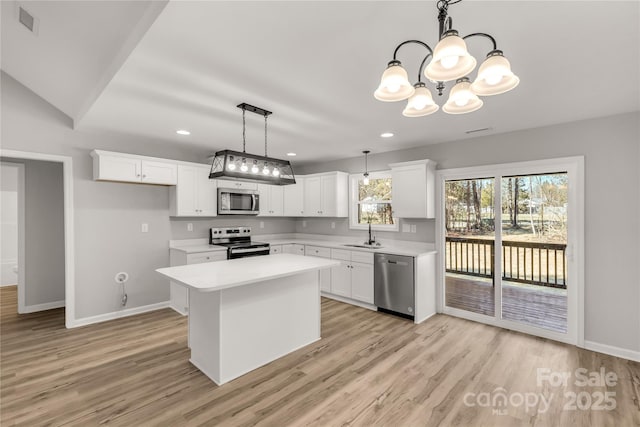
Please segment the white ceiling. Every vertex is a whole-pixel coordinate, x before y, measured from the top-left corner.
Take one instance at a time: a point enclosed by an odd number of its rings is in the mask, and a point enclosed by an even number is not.
[[[1,68],[6,72],[73,119],[77,119],[89,108],[153,22],[166,3],[161,1],[28,1],[19,2],[3,0],[1,4]],[[37,19],[37,31],[33,34],[18,21],[18,5]]]
[[[274,111],[269,120],[269,155],[282,156],[290,150],[299,153],[295,161],[307,162],[356,156],[364,149],[380,152],[466,138],[465,131],[488,127],[498,133],[639,110],[640,3],[600,1],[505,1],[485,2],[469,0],[449,7],[455,28],[463,34],[485,32],[492,34],[521,79],[520,86],[508,94],[484,98],[485,106],[477,112],[456,117],[440,112],[423,118],[406,118],[400,115],[405,103],[381,103],[372,97],[395,46],[403,40],[417,38],[434,45],[438,28],[435,1],[222,2],[169,2],[78,125],[82,128],[123,132],[163,140],[200,150],[241,149],[241,111],[234,106],[243,101]],[[74,65],[93,61],[91,55],[102,51],[98,39],[113,17],[99,18],[103,11],[73,2],[63,5],[95,17],[99,23],[74,36],[96,45],[75,53]],[[47,95],[61,75],[48,76],[49,85],[38,87],[29,83],[22,69],[6,71],[77,120],[74,96]],[[247,151],[261,153],[264,141],[262,117],[248,113]],[[414,81],[424,52],[416,45],[404,47],[399,56]],[[481,60],[491,47],[486,39],[472,39],[467,42],[471,53]],[[54,7],[42,12],[41,21],[59,18]],[[144,7],[135,2],[125,2],[133,16]],[[193,133],[188,138],[174,134],[176,129],[188,129]],[[30,47],[22,38],[7,43],[15,50],[15,45]],[[75,95],[83,90],[79,84],[63,90]],[[381,139],[378,135],[385,131],[395,132],[395,138]],[[3,65],[5,69],[5,36],[3,28]]]

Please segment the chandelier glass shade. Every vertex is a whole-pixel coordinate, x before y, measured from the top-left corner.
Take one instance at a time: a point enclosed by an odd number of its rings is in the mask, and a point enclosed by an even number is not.
[[[457,31],[453,30],[449,30],[443,36],[434,49],[433,58],[424,71],[424,75],[432,81],[451,81],[465,76],[472,72],[477,63],[476,59],[468,53],[465,41],[459,36]]]
[[[434,49],[420,40],[408,40],[401,43],[395,48],[393,56],[382,76],[380,84],[374,94],[375,99],[386,102],[409,101],[402,113],[407,117],[416,117],[425,116],[438,111],[439,107],[433,99],[430,91],[422,80],[422,75],[436,85],[437,94],[442,97],[446,82],[455,81],[455,85],[450,90],[449,97],[442,109],[447,114],[463,114],[478,110],[484,103],[478,96],[489,96],[501,94],[511,90],[518,86],[520,79],[512,72],[510,63],[499,49],[493,36],[485,33],[474,33],[461,37],[457,31],[451,28],[452,21],[448,14],[448,7],[463,0],[439,0],[437,4],[439,25],[439,40]],[[419,67],[417,83],[411,84],[407,72],[397,58],[398,51],[406,44],[418,44],[426,48],[427,53]],[[479,68],[476,79],[471,83],[469,76],[476,67],[478,61],[468,52],[466,40],[475,37],[481,37],[489,40],[492,44],[492,48]]]
[[[418,117],[428,115],[438,111],[439,107],[434,101],[431,93],[423,82],[419,82],[414,85],[415,91],[413,95],[408,99],[407,104],[402,114],[407,117]]]
[[[480,66],[476,80],[471,84],[471,90],[478,95],[483,96],[490,96],[504,93],[516,87],[519,83],[519,79],[511,70],[510,63],[503,55],[502,51],[496,50],[489,53],[486,60]]]
[[[458,79],[456,85],[451,90],[448,99],[442,110],[450,114],[462,114],[475,111],[482,107],[483,102],[470,88],[471,84],[468,78],[464,78]]]
[[[388,102],[393,102],[406,99],[414,94],[414,86],[409,82],[407,72],[402,66],[400,61],[394,60],[389,63],[387,68],[384,72],[382,76],[380,85],[374,94],[375,98],[381,101]]]

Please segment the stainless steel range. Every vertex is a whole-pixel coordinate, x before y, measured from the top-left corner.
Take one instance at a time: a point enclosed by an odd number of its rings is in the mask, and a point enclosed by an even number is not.
[[[210,228],[210,244],[223,246],[227,246],[227,259],[233,259],[254,256],[267,255],[271,252],[269,243],[255,242],[251,240],[251,227],[226,227],[224,228]]]

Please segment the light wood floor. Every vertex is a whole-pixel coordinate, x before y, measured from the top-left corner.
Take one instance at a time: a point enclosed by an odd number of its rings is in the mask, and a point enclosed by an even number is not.
[[[567,331],[567,297],[566,292],[558,289],[543,289],[511,282],[506,282],[502,288],[502,315],[504,319],[511,320],[563,333]],[[447,306],[487,315],[494,316],[495,306],[494,301],[495,297],[493,285],[490,280],[467,276],[447,274],[445,283],[446,291],[446,302]]]
[[[640,426],[640,364],[509,331],[440,314],[418,326],[406,320],[329,300],[322,300],[322,340],[218,388],[188,362],[189,352],[186,345],[186,319],[168,309],[70,330],[65,329],[63,309],[17,316],[15,288],[0,288],[1,375],[1,425],[48,426],[68,425],[91,426],[104,424],[122,426],[160,425],[165,426],[199,425],[218,426],[438,426]],[[572,371],[582,366],[590,371],[603,368],[619,375],[618,385],[605,389],[616,393],[617,408],[612,411],[564,410],[566,392],[603,392],[605,387],[560,387],[536,384],[536,368],[548,368],[554,371]],[[501,386],[509,393],[542,393],[548,398],[553,395],[550,409],[544,413],[527,412],[524,407],[508,406],[505,415],[492,414],[492,408],[464,405],[466,393],[492,392]]]

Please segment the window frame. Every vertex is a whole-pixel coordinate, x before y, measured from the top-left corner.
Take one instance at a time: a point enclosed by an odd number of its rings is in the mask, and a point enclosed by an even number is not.
[[[358,214],[359,196],[358,198],[359,182],[364,178],[362,173],[358,173],[349,175],[349,228],[357,230],[368,230],[368,224],[357,224]],[[398,218],[394,217],[394,224],[371,224],[371,229],[377,231],[399,231],[399,227]],[[369,179],[392,179],[391,169],[382,171],[369,172]],[[390,203],[393,209],[393,191],[391,200],[378,201],[380,203]]]

